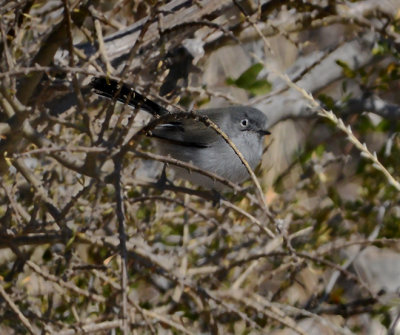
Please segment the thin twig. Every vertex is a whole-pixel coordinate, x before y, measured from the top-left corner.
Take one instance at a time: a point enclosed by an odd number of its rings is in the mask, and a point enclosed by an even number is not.
[[[31,334],[39,334],[39,332],[35,331],[29,320],[27,319],[18,307],[4,289],[3,285],[0,285],[0,293],[3,298],[9,306],[14,312],[25,327]]]
[[[84,296],[95,301],[102,303],[106,302],[106,298],[101,295],[95,294],[80,288],[72,283],[68,281],[68,282],[63,280],[59,277],[53,275],[44,271],[44,269],[33,262],[27,259],[26,263],[32,270],[45,279],[55,283],[62,287],[71,291],[77,294],[77,295]]]
[[[123,324],[123,320],[117,319],[118,320],[99,322],[101,323],[94,323],[83,325],[74,325],[73,329],[69,329],[65,330],[57,331],[56,335],[68,335],[83,334],[100,332],[114,329],[119,327]]]
[[[102,30],[99,19],[95,19],[94,24],[95,22],[95,28],[97,36],[98,46],[99,44],[99,50],[102,60],[106,65],[107,76],[111,74],[115,71],[114,70],[107,56],[107,53],[105,48]]]
[[[71,11],[70,6],[68,0],[63,0],[64,12],[64,18],[66,25],[66,33],[68,42],[69,56],[69,64],[71,67],[75,67],[74,53],[74,49],[72,31],[72,25],[70,11]],[[77,100],[78,110],[81,114],[83,111],[85,106],[81,91],[80,90],[79,83],[76,74],[72,73],[72,78],[73,86]],[[79,2],[75,3],[78,4]]]
[[[126,242],[125,221],[126,221],[123,201],[123,191],[121,185],[121,173],[123,156],[122,155],[114,157],[114,165],[115,169],[114,174],[114,184],[116,200],[116,212],[118,220],[118,228],[120,244],[121,262],[121,276],[122,310],[122,330],[125,335],[129,335],[128,320],[127,295],[127,284],[128,280],[127,273],[127,251]]]
[[[303,95],[310,103],[311,107],[316,109],[317,113],[321,116],[328,119],[334,123],[337,128],[341,130],[347,135],[347,139],[356,146],[357,149],[361,152],[361,156],[371,161],[374,168],[382,172],[390,184],[398,191],[400,191],[400,182],[397,181],[383,165],[378,159],[376,152],[371,153],[368,149],[365,143],[361,143],[354,135],[351,129],[350,125],[346,126],[341,118],[338,118],[332,111],[328,111],[323,108],[320,103],[315,100],[312,95],[296,84],[291,81],[289,77],[285,74],[277,73],[280,77],[286,81],[288,85],[295,89]]]
[[[299,328],[295,320],[285,315],[279,311],[270,309],[267,309],[254,299],[247,297],[248,293],[242,292],[242,290],[234,289],[236,290],[231,290],[222,292],[218,292],[219,295],[223,297],[232,299],[242,303],[246,306],[254,309],[258,312],[264,314],[264,316],[276,321],[280,323],[298,334],[302,335],[306,335],[306,332]]]

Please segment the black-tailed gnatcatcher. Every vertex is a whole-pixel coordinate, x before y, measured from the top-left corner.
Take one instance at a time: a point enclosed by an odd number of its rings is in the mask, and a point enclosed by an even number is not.
[[[164,155],[168,155],[179,160],[192,163],[202,169],[216,174],[233,182],[240,183],[249,177],[248,171],[234,151],[219,134],[202,123],[193,119],[184,119],[182,120],[158,125],[152,132],[152,136],[156,139],[156,144],[159,152]],[[232,106],[228,107],[200,110],[195,113],[206,116],[222,129],[236,146],[253,169],[257,166],[261,159],[263,148],[263,137],[268,134],[268,119],[262,112],[255,108],[243,106]],[[90,83],[97,94],[126,103],[133,106],[138,107],[154,115],[163,115],[169,113],[166,109],[135,91],[125,84],[120,84],[115,80],[103,78],[96,78]],[[191,181],[196,184],[210,188],[219,188],[209,177],[190,172],[182,168],[174,168],[177,172],[178,176]]]

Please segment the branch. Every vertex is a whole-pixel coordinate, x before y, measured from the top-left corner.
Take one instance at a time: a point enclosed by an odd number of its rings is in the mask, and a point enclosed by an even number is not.
[[[118,228],[120,244],[121,270],[121,282],[122,304],[122,328],[123,334],[127,335],[129,334],[128,321],[127,294],[127,285],[128,281],[127,266],[127,258],[126,235],[125,228],[126,222],[124,204],[124,200],[123,191],[121,185],[121,170],[122,166],[123,155],[119,155],[114,158],[114,184],[116,200],[116,212],[118,220]]]
[[[37,64],[41,66],[48,66],[53,60],[54,56],[57,51],[65,42],[67,38],[67,28],[63,20],[57,25],[43,42],[40,49],[36,54],[31,63],[33,65]],[[17,95],[19,101],[23,104],[28,104],[28,102],[32,96],[37,86],[42,78],[42,72],[34,72],[31,76],[24,78],[19,85]],[[88,12],[87,9],[87,3],[83,1],[83,5],[73,12],[72,19],[77,26],[81,26]]]
[[[318,91],[337,80],[343,77],[343,69],[335,61],[339,59],[348,64],[350,68],[357,69],[366,65],[372,62],[374,58],[371,51],[377,37],[374,32],[368,32],[341,46],[336,48],[325,56],[323,52],[319,52],[310,56],[299,58],[288,72],[294,77],[305,66],[310,66],[310,61],[317,62],[318,65],[313,67],[304,77],[294,84],[299,87],[312,94]],[[265,101],[256,102],[255,107],[264,112],[270,120],[271,124],[275,124],[283,120],[290,118],[300,118],[316,116],[316,108],[310,108],[309,100],[301,93],[297,90],[289,90],[275,96],[273,91]],[[273,86],[280,90],[282,89],[282,78],[278,74],[278,79],[273,82]],[[276,71],[271,70],[271,73],[277,75]],[[286,86],[288,81],[283,80]]]
[[[39,334],[39,332],[35,331],[32,326],[29,320],[25,317],[21,311],[4,289],[2,284],[1,286],[0,284],[0,294],[12,310],[17,316],[22,323],[29,332],[30,333],[36,335],[34,334]]]
[[[390,103],[386,101],[375,95],[370,95],[368,96],[351,99],[346,103],[344,107],[343,114],[358,114],[364,111],[374,113],[388,120],[396,121],[400,119],[400,106],[396,104]]]

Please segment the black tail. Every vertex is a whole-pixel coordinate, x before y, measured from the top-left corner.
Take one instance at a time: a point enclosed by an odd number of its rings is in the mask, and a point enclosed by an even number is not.
[[[169,112],[163,107],[151,100],[145,97],[127,85],[123,83],[119,83],[115,80],[102,77],[95,77],[91,82],[91,86],[98,95],[106,97],[111,99],[115,99],[121,102],[126,103],[131,106],[143,109],[155,116],[165,115]]]

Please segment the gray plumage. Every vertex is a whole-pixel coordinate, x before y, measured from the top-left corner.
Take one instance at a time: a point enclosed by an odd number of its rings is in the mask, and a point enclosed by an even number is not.
[[[226,143],[224,139],[211,128],[198,121],[191,119],[186,119],[181,121],[162,125],[155,128],[153,132],[158,150],[162,155],[169,155],[176,159],[191,163],[207,171],[212,172],[233,182],[239,183],[248,178],[249,174],[245,167],[231,147]],[[242,106],[233,106],[222,108],[199,110],[199,114],[207,116],[223,130],[237,147],[254,171],[261,159],[263,147],[263,137],[268,133],[268,119],[263,113],[254,108]],[[185,169],[173,168],[178,172],[178,176],[207,187],[215,188],[215,184],[208,177],[189,172]]]
[[[234,151],[225,141],[222,137],[211,128],[206,126],[201,122],[191,119],[185,119],[180,121],[162,124],[158,126],[152,131],[152,135],[155,139],[159,153],[170,156],[181,161],[189,162],[202,169],[211,172],[231,181],[238,183],[243,181],[249,177],[248,171]],[[225,132],[245,158],[253,170],[257,166],[261,159],[263,147],[263,137],[268,134],[268,119],[262,112],[254,108],[242,106],[231,106],[229,107],[199,110],[198,114],[207,116]],[[109,98],[114,99],[138,108],[143,109],[155,116],[168,114],[167,110],[158,104],[137,92],[132,87],[109,78],[98,77],[92,80],[91,85],[95,92],[100,95]],[[187,179],[199,185],[210,188],[221,189],[221,185],[215,182],[208,177],[197,173],[192,173],[186,169],[174,167],[179,177]]]

